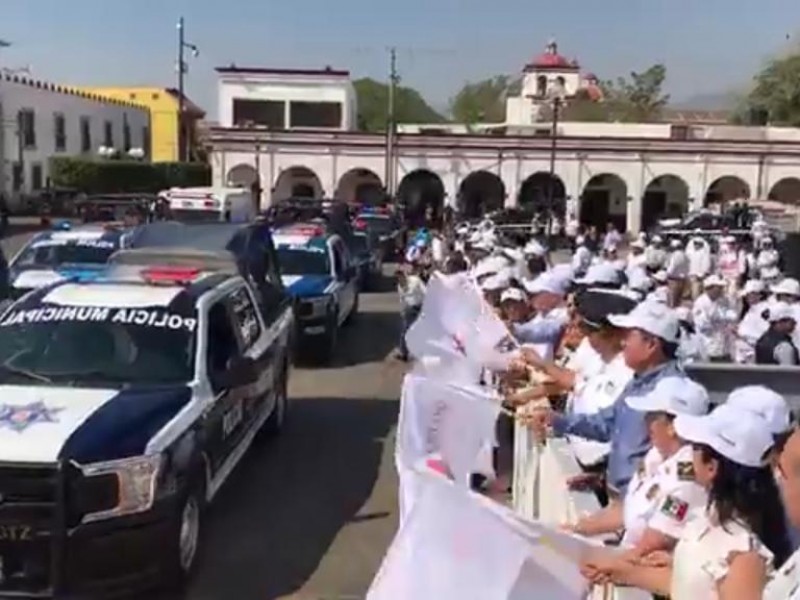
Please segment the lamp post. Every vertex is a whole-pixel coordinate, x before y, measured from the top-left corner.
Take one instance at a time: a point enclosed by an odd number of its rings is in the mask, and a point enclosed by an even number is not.
[[[546,201],[547,214],[546,227],[546,235],[549,243],[552,230],[552,225],[554,208],[555,176],[555,169],[557,153],[558,126],[559,118],[566,94],[563,85],[557,84],[550,88],[548,98],[552,106],[552,119],[551,142],[549,173]]]
[[[188,71],[188,66],[184,60],[186,48],[190,50],[195,58],[199,56],[199,50],[197,46],[185,41],[185,25],[184,18],[180,17],[177,25],[178,33],[178,60],[177,64],[178,78],[178,99],[179,103],[178,120],[178,159],[182,162],[186,160],[187,153],[186,152],[185,117],[185,102],[184,85],[185,75]]]

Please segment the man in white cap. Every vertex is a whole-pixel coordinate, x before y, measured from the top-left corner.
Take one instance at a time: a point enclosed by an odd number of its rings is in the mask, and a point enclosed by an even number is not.
[[[663,246],[663,239],[658,234],[652,237],[651,242],[650,242],[645,251],[647,269],[651,272],[656,272],[664,268],[667,260],[667,254]]]
[[[593,256],[592,252],[587,246],[585,237],[581,235],[576,238],[576,247],[575,252],[572,258],[572,264],[573,270],[576,274],[580,275],[584,274],[591,264]]]
[[[791,307],[794,313],[795,322],[800,322],[800,282],[794,278],[785,278],[769,288],[773,295],[773,302],[785,303]],[[793,334],[793,341],[796,347],[800,348],[800,331],[797,327]]]
[[[632,271],[646,270],[647,261],[645,253],[646,245],[644,241],[637,238],[631,242],[627,259],[626,272],[627,277],[630,279]]]
[[[691,294],[692,299],[695,300],[700,296],[703,291],[703,281],[712,273],[712,255],[710,247],[706,240],[698,236],[691,239],[687,245],[686,249],[686,253],[689,260],[689,271]]]
[[[714,362],[727,362],[730,357],[729,339],[732,328],[738,319],[736,311],[730,306],[724,294],[726,283],[720,276],[715,274],[707,277],[703,282],[704,292],[694,303],[692,310],[692,318],[696,331],[701,337],[709,359]]]
[[[555,270],[551,270],[540,275],[532,281],[524,281],[523,285],[529,296],[530,307],[535,311],[535,315],[529,322],[512,327],[512,333],[521,344],[531,344],[539,355],[546,360],[552,358],[555,346],[569,321],[569,314],[564,302],[569,288],[569,276]]]
[[[669,306],[674,308],[678,306],[682,301],[685,294],[689,273],[689,260],[683,248],[683,243],[678,239],[673,239],[670,243],[670,252],[665,269],[668,277],[669,297]]]
[[[800,366],[800,355],[793,341],[793,334],[796,327],[795,314],[791,306],[784,303],[773,303],[768,310],[770,327],[755,344],[755,356],[756,364],[767,364],[787,366]]]
[[[527,294],[521,289],[514,287],[509,287],[502,292],[500,296],[500,308],[504,319],[507,323],[516,324],[520,324],[526,322],[530,316],[530,309]]]
[[[780,256],[778,251],[774,246],[772,239],[768,237],[761,240],[761,249],[757,256],[756,263],[761,279],[767,279],[774,270],[779,269]]]
[[[551,426],[557,435],[571,434],[602,442],[611,442],[607,478],[610,496],[623,497],[628,485],[641,460],[651,447],[644,415],[628,406],[627,398],[645,396],[656,393],[657,384],[666,378],[688,379],[677,363],[676,356],[679,338],[679,325],[673,311],[665,306],[656,303],[642,302],[628,315],[608,317],[612,325],[627,330],[623,352],[627,366],[633,370],[635,376],[623,390],[613,405],[592,415],[559,415],[548,409],[539,410],[530,417],[530,425],[538,437],[546,436],[547,426]]]
[[[738,364],[751,364],[755,362],[755,344],[769,328],[768,313],[769,303],[766,299],[767,287],[763,281],[756,279],[750,279],[745,284],[740,294],[744,314],[736,329],[734,344],[734,362]]]
[[[602,262],[590,266],[583,277],[574,279],[575,284],[584,287],[615,289],[620,289],[622,282],[620,273],[615,265],[609,262]]]

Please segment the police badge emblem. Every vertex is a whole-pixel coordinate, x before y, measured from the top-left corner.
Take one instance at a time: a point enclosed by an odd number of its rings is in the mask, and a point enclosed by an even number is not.
[[[0,427],[4,426],[17,432],[21,433],[27,429],[32,425],[39,423],[58,423],[55,415],[63,410],[62,408],[49,408],[41,401],[25,405],[14,405],[4,404],[0,405]]]

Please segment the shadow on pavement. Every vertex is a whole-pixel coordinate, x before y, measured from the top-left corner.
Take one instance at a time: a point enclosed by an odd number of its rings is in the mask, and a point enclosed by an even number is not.
[[[399,311],[395,312],[359,312],[351,323],[342,330],[342,335],[339,341],[340,350],[328,368],[339,368],[374,362],[381,362],[398,345],[401,327]]]
[[[197,572],[185,598],[193,600],[269,600],[297,592],[316,570],[341,528],[350,521],[384,519],[383,513],[358,515],[359,510],[370,496],[379,472],[384,441],[397,417],[397,403],[389,401],[313,398],[294,401],[290,420],[282,436],[254,448],[228,481],[206,517],[204,545]],[[347,556],[339,560],[359,560],[358,556]]]

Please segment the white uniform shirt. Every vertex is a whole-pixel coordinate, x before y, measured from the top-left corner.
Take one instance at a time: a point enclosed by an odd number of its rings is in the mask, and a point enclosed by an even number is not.
[[[663,248],[650,245],[645,250],[646,263],[649,268],[657,270],[663,267],[667,259],[667,253]]]
[[[731,324],[736,322],[738,316],[735,311],[730,308],[723,297],[713,301],[705,292],[694,302],[692,310],[692,319],[697,333],[701,338],[709,358],[723,357],[729,354],[728,329]]]
[[[784,563],[765,588],[763,596],[764,600],[800,600],[800,550],[798,550]]]
[[[699,248],[695,246],[694,239],[687,246],[686,251],[689,261],[689,275],[694,278],[703,279],[711,273],[712,267],[712,261],[711,250],[707,242],[701,238],[698,238],[702,244]]]
[[[684,279],[688,278],[690,265],[689,260],[686,254],[683,250],[678,249],[672,252],[669,256],[666,267],[667,276],[671,279]]]
[[[692,515],[705,508],[708,498],[706,490],[695,482],[692,464],[692,447],[686,444],[674,455],[664,459],[656,448],[651,448],[645,456],[639,469],[633,476],[624,500],[623,510],[625,529],[625,534],[622,541],[624,545],[635,546],[647,528],[652,529],[677,540],[681,537],[684,527]]]
[[[713,523],[704,510],[686,525],[674,552],[670,597],[675,599],[714,600],[718,599],[717,586],[727,575],[729,567],[728,560],[731,554],[755,551],[763,557],[770,575],[773,555],[746,525],[738,521],[730,521],[723,526]]]
[[[444,242],[440,237],[434,236],[431,241],[431,248],[432,258],[435,263],[439,264],[443,262],[445,258],[444,251]]]
[[[765,301],[752,306],[747,312],[737,327],[737,337],[734,343],[734,359],[737,364],[751,364],[755,362],[755,344],[765,332],[769,329],[769,322],[762,315],[769,307],[769,303]]]
[[[602,371],[606,366],[602,358],[591,345],[588,338],[584,337],[581,341],[564,366],[576,374],[576,387],[582,385],[586,380]]]
[[[621,353],[607,363],[601,361],[601,366],[599,371],[586,378],[577,377],[575,390],[570,395],[567,402],[567,412],[574,414],[595,414],[600,410],[613,404],[633,376],[633,372],[626,364],[624,358]],[[610,443],[606,443],[589,440],[576,436],[567,436],[577,459],[581,464],[588,467],[597,464],[607,456],[610,450]]]
[[[591,264],[593,256],[591,251],[586,246],[580,245],[576,249],[572,259],[571,265],[575,273],[582,273],[586,271]]]

